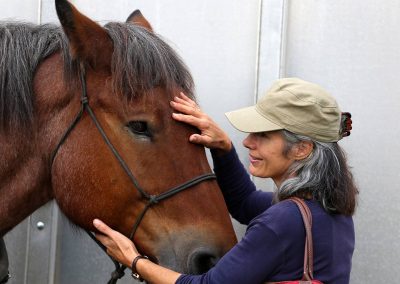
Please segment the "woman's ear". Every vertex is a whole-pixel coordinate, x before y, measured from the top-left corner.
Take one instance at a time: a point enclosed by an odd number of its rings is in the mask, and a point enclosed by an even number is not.
[[[295,160],[302,160],[306,158],[312,153],[314,146],[313,142],[311,141],[302,141],[298,143],[292,148],[292,155]]]

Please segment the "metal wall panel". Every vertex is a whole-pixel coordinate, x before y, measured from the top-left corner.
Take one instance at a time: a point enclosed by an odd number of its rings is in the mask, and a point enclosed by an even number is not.
[[[348,153],[349,161],[360,189],[359,206],[355,216],[356,236],[356,249],[354,257],[351,283],[392,283],[398,274],[396,268],[400,267],[400,246],[398,240],[400,233],[400,214],[399,167],[400,153],[397,149],[397,144],[400,137],[400,129],[398,125],[400,118],[400,93],[399,89],[400,63],[400,39],[399,26],[400,2],[395,0],[380,2],[369,0],[342,0],[332,1],[305,0],[301,1],[288,1],[286,40],[285,76],[296,76],[319,83],[331,92],[337,99],[344,111],[350,111],[353,115],[353,128],[352,135],[340,143]]]
[[[35,23],[39,23],[40,21],[39,17],[40,5],[41,4],[40,0],[30,0],[32,1],[24,0],[15,0],[11,1],[7,0],[0,0],[0,18],[2,21],[7,20],[20,20]]]

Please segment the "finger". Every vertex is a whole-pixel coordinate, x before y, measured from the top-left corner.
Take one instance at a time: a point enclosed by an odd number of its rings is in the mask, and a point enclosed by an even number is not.
[[[195,104],[197,103],[191,102],[189,102],[182,99],[178,97],[175,97],[173,101],[174,102],[179,105],[183,105],[194,109],[199,109],[199,107]]]
[[[196,134],[192,134],[189,138],[189,141],[196,144],[200,144],[207,147],[211,145],[212,141],[212,140],[209,136]]]
[[[201,137],[199,136],[201,135],[195,134],[194,134],[189,137],[189,141],[193,143],[200,144]]]
[[[173,113],[172,116],[175,120],[189,124],[197,128],[199,128],[202,123],[200,119],[192,115],[188,115],[179,113]]]
[[[176,97],[176,102],[186,105],[199,109],[199,107],[196,102],[187,97],[183,98],[179,97]]]
[[[105,224],[105,223],[98,219],[94,219],[93,222],[93,226],[94,224],[95,228],[101,232],[106,235],[110,235],[113,231],[110,227]]]
[[[196,104],[194,100],[193,100],[187,96],[182,92],[180,92],[181,99],[187,102],[192,104]]]
[[[100,241],[104,246],[107,246],[109,242],[109,237],[108,237],[105,235],[99,233],[95,233],[95,235],[96,239]]]
[[[203,113],[197,108],[193,106],[185,105],[178,103],[174,101],[171,101],[170,103],[173,109],[184,114],[188,115],[192,115],[198,117],[200,117]]]
[[[182,105],[190,107],[194,109],[195,110],[200,110],[199,106],[195,103],[197,102],[190,100],[192,99],[187,98],[187,100],[183,99],[179,97],[174,97],[173,103],[174,102],[179,105]]]

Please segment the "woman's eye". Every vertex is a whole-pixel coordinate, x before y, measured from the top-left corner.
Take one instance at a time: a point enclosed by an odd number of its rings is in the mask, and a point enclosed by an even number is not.
[[[266,138],[269,136],[268,132],[257,132],[259,133],[255,133],[255,134],[257,137]]]
[[[151,136],[149,131],[147,123],[143,121],[132,121],[127,124],[128,128],[135,134],[145,136]]]

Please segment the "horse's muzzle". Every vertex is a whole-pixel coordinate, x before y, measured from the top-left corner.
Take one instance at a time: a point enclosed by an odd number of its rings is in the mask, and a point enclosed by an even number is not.
[[[202,274],[206,272],[213,267],[214,267],[220,258],[220,257],[217,252],[215,252],[208,248],[198,248],[192,253],[188,256],[188,265],[187,263],[188,270],[190,274]]]

